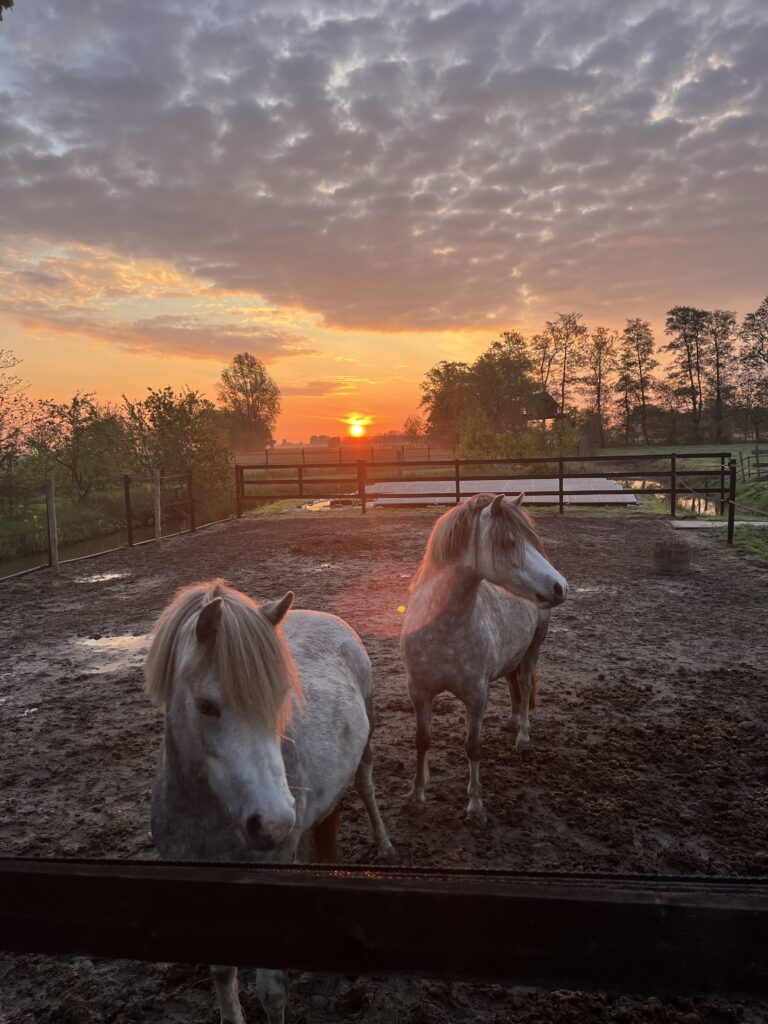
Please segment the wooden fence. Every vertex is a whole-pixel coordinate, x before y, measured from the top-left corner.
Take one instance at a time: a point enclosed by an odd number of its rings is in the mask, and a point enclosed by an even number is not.
[[[201,963],[228,963],[362,974],[403,973],[443,978],[660,995],[720,994],[740,998],[768,997],[768,883],[764,880],[510,873],[333,867],[323,868],[0,859],[0,948],[7,951]]]
[[[239,517],[248,505],[279,500],[326,500],[352,494],[360,504],[363,514],[374,496],[369,490],[374,483],[419,483],[419,471],[432,482],[444,482],[452,486],[441,491],[408,489],[386,493],[386,499],[448,498],[457,504],[473,490],[465,484],[491,480],[503,481],[532,467],[536,481],[550,481],[553,487],[546,493],[557,497],[558,512],[564,513],[565,498],[577,506],[580,498],[616,495],[616,490],[588,490],[565,486],[566,469],[574,464],[590,466],[591,472],[567,471],[570,480],[591,478],[598,472],[616,481],[637,480],[639,476],[658,486],[631,487],[632,493],[669,496],[670,516],[676,516],[679,498],[693,494],[718,503],[720,514],[733,518],[735,495],[735,461],[728,462],[730,452],[672,453],[663,454],[511,459],[380,461],[373,464],[362,458],[353,465],[339,462],[321,467],[289,463],[251,464],[238,463],[235,467],[236,510]],[[709,468],[685,469],[685,459],[717,459],[717,464]],[[650,468],[649,463],[657,464],[666,460],[669,468]],[[492,467],[477,476],[477,467]],[[497,472],[503,466],[510,467],[504,472]],[[536,494],[529,498],[535,504]],[[733,533],[729,528],[729,544]],[[617,469],[620,465],[634,467]]]

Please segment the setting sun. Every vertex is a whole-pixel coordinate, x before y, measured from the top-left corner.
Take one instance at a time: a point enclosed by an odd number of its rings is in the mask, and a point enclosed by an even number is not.
[[[360,438],[365,435],[365,428],[373,422],[372,417],[368,416],[364,416],[355,412],[353,412],[340,421],[347,425],[349,437]]]

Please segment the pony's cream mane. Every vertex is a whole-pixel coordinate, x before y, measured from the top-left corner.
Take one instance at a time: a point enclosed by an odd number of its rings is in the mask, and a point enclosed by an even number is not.
[[[221,621],[212,646],[203,656],[210,659],[210,667],[220,686],[223,700],[241,717],[249,722],[282,732],[290,721],[291,692],[301,699],[301,688],[292,658],[278,627],[272,625],[253,600],[218,579],[210,582],[194,584],[180,590],[160,615],[145,666],[145,690],[152,700],[163,707],[168,703],[174,683],[177,650],[184,644],[199,644],[195,634],[197,619],[204,606],[219,597],[222,602]],[[183,685],[183,680],[176,680],[177,685]]]
[[[487,493],[480,493],[453,507],[438,518],[429,537],[422,560],[410,585],[411,590],[423,578],[439,568],[457,560],[468,547],[482,510],[491,504],[496,495]],[[492,517],[489,540],[493,546],[510,547],[510,541],[522,539],[530,543],[535,549],[544,554],[544,548],[528,513],[520,506],[507,502],[502,502],[500,515]],[[517,558],[522,558],[522,545],[517,545],[513,550]]]

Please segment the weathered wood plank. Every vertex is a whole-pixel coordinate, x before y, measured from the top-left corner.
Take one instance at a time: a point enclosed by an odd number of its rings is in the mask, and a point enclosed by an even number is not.
[[[768,997],[768,885],[757,881],[665,880],[621,877],[529,876],[500,873],[437,872],[182,865],[127,862],[75,862],[0,860],[0,949],[18,951],[166,961],[217,962],[358,973],[406,972],[420,975],[584,989],[675,994],[717,993],[746,997]]]

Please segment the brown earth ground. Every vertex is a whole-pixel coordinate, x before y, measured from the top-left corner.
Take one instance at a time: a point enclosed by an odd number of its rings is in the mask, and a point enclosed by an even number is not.
[[[376,777],[381,808],[403,864],[419,866],[754,876],[768,876],[768,775],[766,666],[768,662],[768,562],[730,550],[720,532],[689,533],[694,571],[670,579],[653,572],[650,551],[655,541],[672,537],[667,522],[637,515],[540,515],[536,520],[554,562],[570,581],[569,600],[555,611],[541,666],[540,706],[533,717],[534,751],[521,756],[503,725],[508,711],[505,687],[494,686],[484,729],[483,787],[491,822],[483,832],[464,825],[466,771],[461,708],[450,696],[438,700],[434,725],[431,790],[422,820],[409,816],[403,803],[413,769],[413,718],[397,648],[401,606],[435,517],[435,511],[291,513],[218,525],[194,534],[66,565],[57,580],[39,572],[0,584],[1,853],[6,856],[154,857],[148,826],[151,779],[162,719],[141,693],[141,666],[152,621],[180,585],[218,575],[259,599],[295,590],[298,606],[336,611],[360,632],[371,656],[377,689]],[[768,1004],[730,1002],[715,998],[665,1000],[445,983],[402,978],[358,979],[293,974],[289,1022],[539,1022],[760,1022],[768,1020]],[[207,969],[202,967],[0,955],[0,1023],[5,1024],[174,1024],[214,1024],[218,1019]],[[351,863],[371,861],[375,853],[360,804],[352,793],[343,803],[342,852]],[[263,1019],[253,991],[253,972],[244,971],[242,1000],[249,1022]]]

